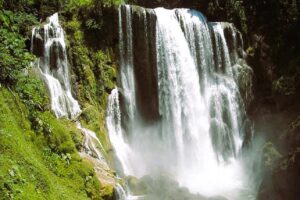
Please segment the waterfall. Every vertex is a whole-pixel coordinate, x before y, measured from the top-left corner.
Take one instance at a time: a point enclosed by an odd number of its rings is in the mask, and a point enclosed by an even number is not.
[[[51,101],[51,107],[57,118],[65,117],[74,120],[82,113],[78,102],[72,95],[71,87],[69,75],[67,55],[63,29],[59,23],[58,14],[56,13],[48,18],[48,23],[41,27],[37,27],[32,30],[31,51],[37,56],[36,65],[40,72],[40,74],[48,89]],[[75,124],[77,128],[81,131],[84,136],[84,151],[80,152],[81,156],[87,159],[94,164],[96,173],[98,178],[101,178],[102,183],[115,184],[114,178],[106,174],[110,169],[101,151],[104,152],[104,148],[94,132],[83,127],[78,120]]]
[[[246,107],[252,99],[252,69],[245,63],[242,36],[233,25],[228,23],[209,23],[201,13],[195,10],[183,9],[168,10],[163,8],[148,9],[132,6],[124,5],[119,8],[120,67],[119,72],[119,88],[113,90],[110,96],[107,111],[107,126],[110,138],[118,160],[121,164],[120,174],[134,176],[140,178],[147,175],[166,174],[176,180],[180,186],[188,188],[191,192],[200,194],[209,197],[219,195],[232,199],[241,199],[239,192],[247,188],[246,173],[241,161],[241,151],[250,133],[247,128],[249,121],[246,114]]]
[[[32,32],[32,43],[31,47],[33,52],[40,51],[36,54],[40,56],[38,59],[37,64],[39,67],[42,77],[46,84],[48,88],[50,94],[51,100],[51,107],[57,117],[66,117],[73,118],[81,112],[80,107],[78,103],[73,97],[71,91],[68,68],[68,62],[66,52],[66,47],[64,37],[64,33],[62,28],[59,23],[58,19],[58,15],[57,13],[48,18],[49,22],[41,28],[34,28]]]
[[[129,163],[125,164],[123,163],[130,162],[130,157],[127,157],[131,155],[130,151],[130,147],[128,145],[125,141],[124,136],[122,133],[121,122],[121,115],[120,111],[119,98],[118,89],[116,88],[114,89],[113,89],[110,96],[109,96],[107,112],[106,123],[108,129],[108,133],[110,137],[111,142],[118,147],[116,150],[116,154],[117,156],[120,160],[122,164],[123,170],[125,174],[129,174],[131,171],[129,167]]]

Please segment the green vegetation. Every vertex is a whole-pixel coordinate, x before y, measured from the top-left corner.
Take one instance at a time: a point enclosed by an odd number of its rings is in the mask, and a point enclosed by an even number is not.
[[[60,10],[60,19],[66,31],[68,54],[73,76],[74,90],[83,110],[80,119],[85,126],[96,132],[105,149],[109,151],[111,147],[105,130],[105,110],[108,95],[115,84],[116,78],[115,65],[112,59],[113,55],[111,48],[104,47],[95,35],[89,38],[89,31],[102,34],[103,26],[107,26],[101,18],[102,13],[98,16],[97,11],[120,3],[120,1],[101,1],[93,0],[69,1],[57,0],[53,1],[39,0],[26,0],[22,1],[16,0],[4,1],[0,0],[0,110],[0,199],[111,199],[113,195],[113,187],[101,185],[91,164],[79,157],[78,151],[82,150],[82,143],[83,137],[73,123],[66,119],[56,119],[54,115],[50,110],[50,102],[45,85],[39,78],[37,70],[29,64],[36,58],[30,53],[30,44],[31,30],[41,18],[44,22],[46,17]]]
[[[72,138],[81,137],[79,133],[72,123],[66,120],[57,120],[50,112],[40,112],[38,116],[33,121],[29,121],[30,110],[21,101],[17,94],[2,87],[0,90],[0,170],[0,199],[88,199],[86,198],[101,199],[99,192],[100,184],[96,177],[92,166],[88,163],[82,160],[77,153],[74,142]]]
[[[22,34],[26,33],[31,24],[36,23],[36,19],[32,15],[20,12],[14,12],[2,10],[0,13],[0,41],[1,39],[0,48],[0,83],[7,85],[11,85],[15,84],[20,75],[21,70],[29,66],[34,57],[25,49],[25,42],[26,38]]]
[[[112,44],[106,45],[104,41],[108,41],[104,35],[103,30],[107,30],[106,26],[109,25],[102,20],[103,12],[103,7],[113,5],[107,2],[100,5],[101,1],[87,2],[80,7],[75,6],[72,10],[72,14],[67,10],[63,15],[61,20],[67,34],[66,36],[69,61],[72,66],[74,77],[73,82],[76,82],[77,87],[74,88],[77,98],[81,104],[83,112],[80,118],[84,126],[96,132],[106,151],[105,153],[110,151],[111,147],[106,132],[105,123],[105,115],[108,95],[115,86],[116,78],[116,66],[113,60],[114,56],[113,51],[114,45]],[[107,36],[113,35],[111,32]]]
[[[107,137],[105,126],[105,110],[108,95],[115,85],[116,81],[116,67],[114,49],[117,44],[117,36],[112,28],[116,22],[114,9],[109,8],[121,4],[120,0],[0,0],[0,155],[0,199],[113,199],[113,186],[102,187],[96,176],[93,167],[89,162],[81,159],[78,154],[82,147],[82,135],[71,122],[66,119],[57,120],[50,110],[50,102],[45,85],[38,77],[37,72],[29,65],[35,58],[30,52],[30,40],[32,27],[38,25],[54,12],[59,12],[61,22],[66,33],[68,55],[72,77],[72,83],[74,92],[81,105],[83,112],[80,116],[80,120],[84,126],[96,132],[105,149],[106,153],[110,152],[111,146]],[[300,87],[299,80],[300,74],[299,35],[299,2],[295,0],[272,0],[268,1],[254,0],[200,1],[192,0],[179,2],[193,2],[186,4],[191,7],[198,8],[206,14],[211,21],[229,21],[234,23],[243,33],[248,49],[247,53],[258,67],[267,67],[272,75],[270,87],[273,95],[299,96]],[[290,164],[289,171],[295,165],[290,160],[294,160],[295,155],[299,155],[299,120],[292,125],[296,131],[290,131],[287,136],[293,148],[292,153],[288,160]],[[281,156],[272,143],[267,143],[264,147],[263,151],[265,167],[272,169]],[[172,0],[129,0],[125,1],[141,5],[163,5],[167,7],[177,6],[176,2]],[[254,33],[264,41],[252,41]],[[130,179],[129,184],[138,186],[138,180]],[[266,62],[267,57],[274,63]],[[263,74],[255,72],[257,77]],[[139,192],[146,188],[137,188]],[[154,187],[154,192],[159,189]],[[263,75],[263,81],[267,81]],[[262,58],[263,62],[258,59]]]

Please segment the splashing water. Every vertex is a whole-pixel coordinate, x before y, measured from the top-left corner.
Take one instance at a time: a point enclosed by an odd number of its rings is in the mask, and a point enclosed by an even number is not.
[[[247,119],[243,97],[240,92],[240,75],[233,66],[240,62],[245,64],[238,67],[248,69],[248,76],[252,76],[250,68],[243,62],[243,45],[240,34],[230,23],[208,23],[201,13],[193,10],[183,9],[168,10],[161,8],[151,10],[124,5],[119,8],[120,65],[119,76],[119,89],[114,89],[109,98],[106,120],[110,138],[117,157],[121,165],[121,173],[138,177],[156,174],[167,174],[178,182],[182,187],[186,187],[192,192],[207,196],[221,195],[231,199],[241,199],[239,192],[244,190],[248,187],[246,173],[241,162],[240,155],[246,133],[243,125]],[[147,90],[157,88],[157,94],[148,95],[149,102],[157,102],[157,106],[146,104],[141,101]],[[149,66],[155,69],[156,74],[141,74],[141,70],[147,70]],[[133,48],[142,44],[146,47],[143,51]],[[145,114],[146,106],[154,106]],[[251,94],[251,84],[246,90]],[[150,61],[155,56],[155,62]],[[154,116],[150,121],[148,116]],[[154,113],[158,113],[158,118]]]

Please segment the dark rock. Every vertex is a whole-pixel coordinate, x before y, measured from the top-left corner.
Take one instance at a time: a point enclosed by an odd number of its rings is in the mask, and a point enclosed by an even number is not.
[[[136,90],[137,106],[142,116],[148,121],[155,121],[160,118],[159,114],[158,103],[158,94],[156,56],[156,46],[155,48],[156,40],[155,36],[156,32],[156,17],[153,12],[153,10],[144,9],[139,7],[132,7],[132,16],[133,22],[132,26],[133,34],[133,52],[134,72],[136,79]]]
[[[300,165],[300,148],[298,148],[292,152],[287,156],[281,160],[280,164],[276,166],[276,167],[272,172],[268,171],[265,176],[261,185],[260,186],[258,195],[257,200],[295,200],[299,199],[300,193],[299,187],[300,183],[300,169],[299,171]]]
[[[285,146],[288,146],[288,152],[285,156],[281,156],[277,151],[272,143],[268,143],[264,146],[263,155],[263,169],[265,170],[265,174],[261,185],[260,186],[258,194],[258,200],[267,200],[271,199],[280,200],[287,200],[285,199],[294,200],[299,199],[300,193],[299,187],[300,183],[300,149],[299,144],[300,122],[300,118],[298,115],[290,124],[287,129],[288,129],[287,133],[281,138],[285,140]]]
[[[33,39],[32,44],[33,45],[32,48],[32,53],[38,57],[42,57],[44,54],[44,29],[37,29],[36,28],[35,33],[32,39]]]
[[[253,41],[252,43],[254,54],[253,56],[248,56],[248,61],[249,63],[252,67],[256,78],[255,85],[256,90],[264,93],[264,95],[271,93],[272,89],[272,81],[274,77],[274,70],[275,66],[271,58],[271,50],[266,43],[263,36],[255,34],[251,37]]]
[[[230,24],[224,23],[224,27],[223,32],[224,30],[224,36],[226,40],[230,55],[231,55],[231,60],[234,60],[232,54],[233,56],[233,54],[236,49],[236,45],[234,39],[235,41],[234,35],[234,31],[232,27],[231,28]]]
[[[300,117],[299,115],[296,119],[289,124],[288,130],[286,134],[284,136],[285,143],[289,146],[289,150],[292,150],[298,147],[300,147]]]
[[[243,123],[242,128],[244,133],[243,138],[243,147],[249,147],[251,144],[253,137],[253,126],[252,122],[248,119],[246,119]]]
[[[60,42],[54,40],[49,50],[50,62],[50,66],[51,70],[56,70],[60,67],[59,65],[61,61],[65,58],[64,54],[64,50],[63,47]]]

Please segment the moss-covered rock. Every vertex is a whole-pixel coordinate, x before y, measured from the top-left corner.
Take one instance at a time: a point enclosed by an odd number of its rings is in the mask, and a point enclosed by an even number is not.
[[[132,193],[133,194],[139,196],[139,195],[143,195],[147,194],[147,186],[143,181],[138,179],[138,178],[131,176],[129,176],[125,178],[126,183],[130,189],[130,190]]]
[[[299,178],[300,174],[299,170],[300,164],[300,149],[298,148],[285,157],[285,158],[281,160],[280,164],[275,166],[275,168],[271,174],[272,175],[265,176],[259,190],[258,196],[257,200],[279,200],[288,199],[295,200],[299,198],[300,192],[298,187],[300,183],[300,179]]]
[[[101,189],[101,196],[104,198],[102,199],[109,200],[114,200],[116,199],[114,186],[110,185],[105,185],[107,186],[103,186]]]
[[[292,150],[298,147],[300,147],[300,116],[298,116],[295,120],[290,123],[289,126],[287,133],[284,135],[284,139],[285,139],[287,144],[288,144],[290,150]]]
[[[275,169],[279,162],[279,160],[282,156],[276,149],[274,145],[270,142],[269,142],[265,144],[263,148],[262,158],[262,162],[266,170],[271,171],[274,169]]]

